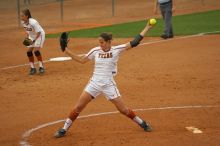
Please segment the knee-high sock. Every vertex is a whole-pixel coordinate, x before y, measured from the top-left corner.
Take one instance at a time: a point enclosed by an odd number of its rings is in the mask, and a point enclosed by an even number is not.
[[[38,50],[34,52],[37,59],[39,63],[39,66],[42,67],[43,67],[42,55],[41,54],[39,50]]]
[[[143,121],[143,120],[136,115],[131,109],[128,109],[128,114],[126,116],[133,120],[135,122],[140,125]]]
[[[66,119],[63,129],[65,129],[67,131],[72,124],[74,120],[75,122],[75,119],[78,117],[79,113],[74,110],[68,115],[70,116]]]
[[[35,68],[34,65],[34,57],[32,51],[27,51],[27,55],[29,60],[29,65],[30,63],[31,68]]]

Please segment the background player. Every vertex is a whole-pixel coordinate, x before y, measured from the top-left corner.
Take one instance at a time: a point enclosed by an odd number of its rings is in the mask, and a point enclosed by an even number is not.
[[[172,38],[174,37],[172,23],[172,15],[175,11],[175,0],[155,0],[155,3],[154,14],[157,14],[157,10],[158,6],[159,6],[161,13],[162,16],[164,21],[165,26],[164,27],[164,32],[161,36],[161,38],[165,39]]]
[[[99,46],[92,49],[84,56],[79,56],[70,51],[66,46],[62,47],[62,41],[61,44],[61,49],[69,56],[74,60],[80,63],[85,63],[89,61],[94,59],[95,65],[93,75],[89,82],[82,93],[78,101],[73,109],[70,113],[64,124],[63,128],[59,129],[55,134],[55,137],[59,138],[64,136],[69,128],[80,113],[86,106],[91,100],[95,98],[102,93],[103,93],[105,97],[113,103],[120,112],[130,118],[146,131],[148,132],[153,131],[149,124],[135,114],[131,109],[127,108],[122,99],[113,77],[117,74],[117,62],[119,58],[120,53],[124,51],[137,46],[151,27],[148,23],[139,35],[137,35],[132,41],[125,44],[120,45],[116,46],[111,46],[112,35],[108,33],[102,33],[99,38]],[[63,33],[61,37],[62,40]]]
[[[45,33],[43,29],[38,22],[34,19],[32,17],[29,9],[24,9],[22,12],[21,17],[23,26],[26,31],[27,37],[32,40],[33,43],[29,46],[27,46],[28,48],[27,55],[29,59],[29,61],[31,68],[29,74],[32,75],[36,73],[37,72],[35,67],[34,64],[34,60],[33,51],[39,63],[39,73],[44,73],[44,68],[42,60],[42,58],[40,50],[43,46],[43,44],[45,40]]]

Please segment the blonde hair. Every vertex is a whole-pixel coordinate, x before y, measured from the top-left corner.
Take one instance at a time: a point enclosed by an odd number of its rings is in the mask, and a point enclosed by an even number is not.
[[[28,16],[28,18],[32,18],[31,14],[29,9],[25,8],[27,9],[22,10],[22,13],[26,16]]]

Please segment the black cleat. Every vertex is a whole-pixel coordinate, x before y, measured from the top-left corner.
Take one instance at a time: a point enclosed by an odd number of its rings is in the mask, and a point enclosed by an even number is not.
[[[29,75],[33,75],[36,74],[37,70],[36,72],[36,68],[31,68],[29,74]]]
[[[144,121],[140,124],[140,127],[144,129],[144,131],[148,132],[152,132],[152,128],[149,124]]]
[[[161,34],[161,38],[166,39],[173,38],[173,35],[167,35],[163,34],[162,36]]]
[[[42,74],[45,72],[45,69],[42,67],[39,68],[39,73]]]
[[[55,134],[54,136],[57,138],[60,138],[65,136],[66,132],[64,129],[59,129]]]

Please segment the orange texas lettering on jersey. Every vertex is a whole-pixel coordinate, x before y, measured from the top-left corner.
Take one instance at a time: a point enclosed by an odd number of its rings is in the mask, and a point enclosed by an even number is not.
[[[99,53],[99,56],[97,57],[102,58],[112,58],[113,57],[112,52],[108,52],[110,53]]]
[[[23,28],[27,31],[32,31],[32,28],[25,27]]]

